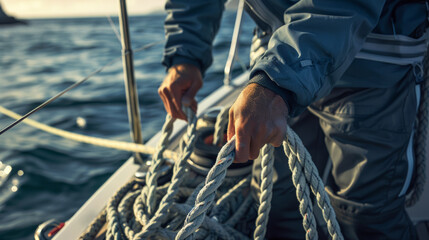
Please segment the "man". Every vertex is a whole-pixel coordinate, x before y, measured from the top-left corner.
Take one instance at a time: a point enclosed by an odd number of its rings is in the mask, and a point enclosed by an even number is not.
[[[404,196],[410,184],[413,170],[412,138],[418,95],[416,88],[420,75],[421,64],[424,53],[422,46],[426,47],[425,30],[428,26],[427,6],[424,1],[396,0],[384,1],[350,0],[346,1],[320,0],[281,1],[273,0],[260,1],[246,0],[246,9],[258,25],[257,38],[269,39],[269,44],[263,50],[251,70],[250,81],[231,108],[229,117],[228,138],[236,134],[236,162],[245,162],[257,158],[261,147],[267,143],[279,147],[285,135],[288,116],[300,119],[294,125],[315,160],[330,157],[333,167],[327,185],[327,190],[344,235],[346,239],[416,239],[415,232],[404,208]],[[195,95],[202,85],[202,75],[211,63],[211,45],[217,31],[224,6],[224,1],[199,0],[195,1],[169,0],[166,5],[168,15],[165,23],[166,43],[163,63],[168,69],[168,74],[159,89],[159,93],[169,114],[176,118],[187,119],[181,109],[181,104],[196,109]],[[304,233],[300,225],[301,221],[287,163],[280,149],[276,149],[276,154],[272,209],[266,237],[273,239],[304,239]],[[253,193],[257,198],[260,179],[258,165],[254,164]],[[320,139],[324,140],[326,147],[320,147]]]

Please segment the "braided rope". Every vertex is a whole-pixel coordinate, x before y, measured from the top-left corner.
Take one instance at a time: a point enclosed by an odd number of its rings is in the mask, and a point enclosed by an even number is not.
[[[254,232],[254,240],[263,240],[266,232],[266,227],[268,222],[268,218],[271,207],[273,180],[272,182],[273,174],[274,152],[274,147],[270,144],[266,144],[262,150],[262,155],[263,153],[261,164],[262,168],[261,175],[261,194],[259,200],[260,204],[258,210],[258,216],[256,220],[256,228]]]
[[[190,156],[193,151],[196,139],[196,125],[197,119],[193,111],[188,108],[184,108],[185,112],[187,116],[188,122],[187,134],[188,138],[188,143],[185,147],[179,161],[175,163],[173,171],[173,175],[169,186],[166,194],[162,199],[155,214],[151,219],[148,224],[144,227],[142,232],[135,237],[139,238],[146,238],[150,232],[160,227],[164,219],[168,216],[167,212],[170,206],[172,205],[174,196],[176,195],[179,190],[179,187],[185,178],[187,160]]]
[[[343,239],[340,228],[335,216],[335,213],[330,203],[329,197],[324,189],[323,181],[321,180],[316,167],[312,161],[310,155],[295,132],[288,126],[287,129],[287,139],[283,144],[285,153],[289,160],[289,165],[295,176],[293,179],[294,184],[297,188],[304,183],[301,176],[304,175],[306,181],[305,185],[309,185],[316,198],[318,205],[322,211],[323,216],[328,228],[328,231],[334,240]],[[308,213],[303,215],[304,220],[309,219],[309,230],[317,232],[315,228],[313,230],[312,215],[310,211]],[[311,210],[313,205],[309,202],[310,206],[303,206],[306,210]],[[296,179],[299,184],[295,185]],[[307,191],[305,187],[303,191]],[[306,193],[303,193],[305,198]],[[297,196],[298,194],[298,188],[297,190]],[[300,206],[300,212],[301,210],[301,204]]]
[[[239,195],[251,181],[249,176],[239,182],[218,199],[209,217],[204,217],[216,199],[216,192],[225,178],[227,169],[232,163],[235,157],[235,137],[222,147],[215,164],[207,176],[204,186],[200,184],[193,192],[188,189],[179,189],[179,185],[185,178],[186,173],[185,168],[181,163],[186,161],[192,151],[192,144],[194,144],[196,119],[187,113],[188,119],[190,119],[187,131],[189,143],[184,149],[181,159],[174,167],[172,182],[160,187],[156,185],[153,195],[156,207],[157,195],[165,194],[158,204],[158,208],[154,215],[150,214],[145,207],[142,196],[149,196],[149,193],[143,194],[151,187],[145,186],[141,189],[136,188],[136,182],[131,181],[118,191],[110,201],[106,209],[106,219],[108,226],[105,239],[148,239],[153,237],[171,239],[193,239],[194,235],[200,239],[249,239],[244,235],[232,227],[248,212],[253,200],[249,194],[245,199]],[[300,202],[300,211],[303,216],[303,225],[306,231],[306,239],[317,239],[316,223],[312,211],[312,205],[310,197],[310,188],[316,196],[318,204],[322,211],[330,233],[333,239],[343,239],[332,208],[317,171],[308,153],[295,133],[288,126],[287,133],[287,140],[283,143],[285,152],[289,159],[289,165],[293,174],[293,182],[297,189],[297,196]],[[263,148],[263,153],[261,179],[261,190],[260,205],[254,233],[255,239],[264,239],[272,195],[273,155],[273,147],[268,145]],[[158,155],[153,157],[158,161],[162,161],[162,150],[168,141],[168,133],[171,119],[167,118],[163,130],[162,144],[158,147]],[[177,203],[172,200],[179,193],[189,196],[185,203]],[[152,180],[153,176],[149,176],[146,185],[156,184],[156,179]],[[183,227],[176,234],[176,230],[184,219]],[[233,212],[231,217],[224,216],[224,212]],[[134,204],[134,215],[128,209]],[[192,209],[190,205],[195,198],[195,205]],[[167,217],[175,217],[172,221],[168,222]],[[154,163],[150,169],[157,170]],[[88,229],[96,229],[95,226]],[[162,225],[167,227],[161,229]]]
[[[106,239],[121,239],[121,227],[120,229],[121,222],[119,214],[117,208],[120,203],[121,199],[132,189],[132,187],[135,183],[134,181],[130,181],[120,189],[118,191],[111,199],[108,204],[106,209],[107,217],[108,230],[106,233]]]
[[[91,223],[89,227],[79,238],[79,240],[91,239],[95,239],[96,236],[103,226],[106,221],[106,209],[103,209],[100,213]]]
[[[210,214],[211,217],[217,216],[217,220],[222,223],[224,222],[226,217],[226,213],[224,212],[224,208],[225,210],[227,204],[229,204],[230,200],[241,194],[241,191],[249,186],[251,181],[251,175],[249,174],[250,175],[244,178],[232,188],[229,189],[227,193],[220,197],[217,201]],[[192,204],[196,201],[194,199],[194,201],[190,203]]]
[[[418,112],[417,119],[417,129],[414,144],[415,155],[416,161],[416,177],[415,182],[411,191],[406,197],[405,206],[410,207],[416,204],[420,198],[424,190],[424,186],[426,182],[426,168],[428,139],[429,111],[429,56],[427,55],[424,61],[424,81],[421,85],[421,100]]]
[[[80,239],[93,239],[104,223],[107,223],[106,239],[141,239],[160,238],[171,239],[175,238],[177,230],[182,223],[191,207],[195,199],[199,199],[199,191],[205,184],[201,184],[193,190],[188,187],[178,187],[185,178],[191,184],[192,180],[186,178],[186,174],[185,165],[179,163],[185,163],[192,151],[192,146],[195,141],[196,133],[195,135],[196,116],[185,110],[190,120],[187,131],[189,142],[183,149],[180,161],[175,164],[171,181],[163,186],[157,186],[156,179],[152,180],[154,174],[148,177],[145,186],[140,186],[136,181],[131,181],[120,189],[112,198],[107,205],[106,210],[105,219],[101,219],[96,225],[90,226],[88,232],[92,233],[82,235]],[[244,189],[249,187],[251,179],[249,175],[248,177],[240,181],[232,187],[228,187],[222,191],[228,190],[217,201],[215,207],[220,208],[224,208],[226,212],[234,213],[230,219],[222,211],[218,216],[214,215],[204,220],[200,229],[196,230],[196,236],[200,239],[247,239],[249,238],[234,228],[233,222],[236,222],[250,210],[252,201],[250,194],[245,199],[239,195],[249,191]],[[161,140],[154,159],[158,161],[162,161],[162,152],[168,142],[168,132],[172,124],[172,120],[167,118],[163,128]],[[143,196],[149,196],[149,194],[144,195],[144,191],[150,190],[151,181],[156,184],[154,194],[155,204],[158,208],[154,215],[149,214],[145,205]],[[187,197],[186,203],[180,203],[174,202],[174,199],[179,199],[183,197]],[[154,162],[149,170],[156,171],[158,168]],[[224,224],[218,221],[218,219],[223,219],[230,224]],[[166,227],[161,229],[161,225]],[[163,195],[162,199],[158,200]]]
[[[243,202],[230,218],[226,221],[226,224],[229,226],[233,226],[246,214],[248,210],[254,202],[253,197],[249,194]]]
[[[184,221],[186,217],[186,215],[181,216],[177,214],[178,215],[175,215],[173,219],[166,227],[168,229],[173,230],[177,230],[179,227]],[[191,205],[195,200],[197,195],[204,185],[204,182],[201,182],[194,190],[189,196],[185,203],[183,204],[187,205]],[[170,211],[175,208],[175,206],[171,206],[171,207]],[[172,205],[173,205],[178,204],[173,202]]]
[[[121,225],[125,235],[130,239],[134,239],[135,232],[141,227],[134,221],[129,221],[127,220],[131,218],[131,211],[126,211],[132,207],[135,200],[140,194],[140,191],[136,191],[134,192],[129,192],[123,199],[120,203],[118,207],[118,212]]]
[[[130,204],[128,203],[129,199],[135,198],[139,191],[130,192],[131,186],[135,183],[131,182],[131,183],[123,187],[110,202],[109,208],[120,205],[117,209],[110,209],[110,213],[108,217],[108,229],[106,233],[106,239],[150,239],[154,237],[157,239],[174,239],[176,233],[173,228],[156,228],[144,234],[140,235],[140,231],[141,227],[134,230],[133,219],[127,219],[127,215],[133,215],[129,212],[126,212]],[[232,227],[219,223],[214,216],[213,218],[205,218],[199,230],[197,232],[198,239],[209,239],[210,235],[214,239],[226,239],[230,240],[237,239],[249,239],[247,237]],[[190,211],[192,207],[185,203],[182,204],[173,202],[169,208],[171,216],[175,217],[170,223],[176,222],[178,218],[185,218],[186,214]],[[240,207],[241,215],[244,215],[248,211],[250,204],[245,201],[243,205],[249,206],[246,208]],[[239,189],[242,187],[240,183],[232,188]],[[192,195],[198,193],[199,188],[197,187]],[[80,239],[95,239],[86,236]],[[249,194],[246,199],[252,198]],[[139,232],[136,235],[135,232]],[[227,196],[226,198],[231,198]]]
[[[208,228],[211,232],[215,232],[218,237],[218,238],[223,239],[234,240],[234,238],[230,236],[229,232],[227,231],[227,227],[226,227],[213,218],[207,217],[206,219],[205,217],[201,223],[201,228],[197,230],[196,231],[196,232],[200,231],[204,231],[203,232],[200,237],[196,237],[199,239],[205,239],[206,234],[208,233],[202,229],[208,230]],[[177,205],[175,206],[180,207],[179,212],[184,215],[188,214],[192,210],[192,206],[185,204],[180,204],[182,205]],[[176,240],[178,236],[179,235],[176,235]],[[236,232],[238,231],[233,231]]]
[[[310,155],[295,132],[288,126],[287,131],[287,138],[283,144],[285,153],[289,160],[289,165],[293,174],[293,182],[297,190],[297,197],[300,202],[300,211],[303,217],[303,226],[306,231],[306,239],[317,239],[316,221],[313,214],[313,207],[310,197],[310,188],[315,195],[318,205],[321,209],[330,234],[334,240],[340,239],[344,239],[341,233],[339,225],[335,217],[334,211],[331,205],[322,181],[319,176],[317,169],[311,159]],[[213,203],[214,197],[214,193],[221,184],[226,174],[226,170],[233,162],[235,155],[235,137],[223,146],[218,155],[216,163],[212,168],[206,178],[205,185],[198,195],[193,208],[189,213],[182,228],[176,236],[176,240],[187,239],[193,239],[194,232],[200,227],[204,220],[206,213]],[[271,197],[269,188],[273,186],[269,181],[269,176],[273,166],[270,160],[273,156],[264,158],[263,167],[265,171],[262,172],[263,184],[261,184],[261,196],[260,200],[265,200],[261,203],[261,207],[258,211],[257,225],[261,226],[266,223]],[[256,239],[263,239],[265,232],[262,227],[256,227],[254,235]],[[264,157],[265,153],[266,149],[264,149]]]
[[[303,217],[303,226],[306,233],[306,240],[313,239],[318,239],[317,226],[315,217],[313,213],[313,204],[310,197],[310,190],[304,175],[302,167],[292,154],[290,154],[285,150],[286,155],[289,159],[288,163],[290,169],[292,173],[292,180],[294,185],[296,189],[296,193],[297,199],[299,203],[299,209],[300,213]]]
[[[206,213],[208,209],[212,204],[215,198],[215,192],[222,183],[226,175],[226,170],[232,163],[235,157],[235,153],[234,149],[235,145],[235,137],[222,147],[217,157],[215,165],[211,169],[208,174],[206,178],[205,185],[199,193],[195,202],[195,205],[192,209],[188,214],[186,218],[183,226],[176,236],[176,240],[193,239],[193,235],[196,230],[200,227],[204,220]]]
[[[155,213],[156,193],[157,181],[161,174],[160,169],[164,163],[163,152],[167,149],[169,142],[169,138],[172,132],[173,128],[173,124],[175,120],[169,115],[167,115],[162,130],[162,135],[159,143],[158,144],[156,153],[152,157],[152,163],[146,175],[146,185],[142,191],[142,197],[144,205],[147,207],[147,212],[151,215]]]
[[[214,136],[213,141],[213,145],[217,146],[221,144],[224,137],[224,132],[226,127],[228,123],[229,109],[229,107],[224,107],[217,116],[215,126]]]

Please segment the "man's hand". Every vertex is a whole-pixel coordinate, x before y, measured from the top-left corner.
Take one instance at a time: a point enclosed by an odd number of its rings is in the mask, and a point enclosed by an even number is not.
[[[190,64],[179,64],[169,68],[168,73],[160,87],[159,86],[158,92],[164,104],[164,106],[168,114],[175,118],[186,120],[186,116],[182,110],[182,105],[184,106],[191,107],[192,110],[196,112],[197,110],[197,103],[195,99],[197,91],[201,88],[203,83],[202,79],[202,75],[198,67]]]
[[[248,85],[241,93],[231,108],[229,112],[228,141],[236,134],[236,155],[235,162],[244,163],[250,159],[254,159],[258,157],[260,149],[267,143],[269,143],[276,147],[281,145],[286,133],[288,110],[287,105],[281,97],[270,90],[255,83]]]

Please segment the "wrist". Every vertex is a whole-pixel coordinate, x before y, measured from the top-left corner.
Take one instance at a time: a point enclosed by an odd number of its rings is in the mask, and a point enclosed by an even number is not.
[[[167,67],[167,71],[168,70],[173,67],[179,65],[185,65],[189,66],[196,67],[201,74],[202,72],[202,67],[201,63],[197,60],[186,57],[180,56],[175,56],[172,60],[170,66]]]
[[[290,111],[288,105],[280,95],[270,89],[263,86],[257,83],[249,83],[243,91],[244,92],[246,92],[246,96],[247,96],[249,100],[253,100],[259,102],[263,105],[266,105],[266,107],[273,107],[281,111],[286,118],[288,117]]]
[[[185,63],[180,63],[182,64],[177,64],[172,66],[168,69],[168,73],[171,73],[169,72],[174,71],[181,74],[196,74],[201,77],[201,73],[200,69],[196,66],[191,64]]]
[[[289,113],[293,112],[294,101],[295,103],[294,97],[294,93],[286,89],[284,89],[280,87],[274,82],[263,72],[258,72],[253,76],[248,83],[248,85],[253,84],[257,84],[271,91],[282,98],[286,105]]]

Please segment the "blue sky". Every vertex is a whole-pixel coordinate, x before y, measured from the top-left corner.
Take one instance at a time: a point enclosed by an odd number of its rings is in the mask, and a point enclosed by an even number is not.
[[[67,17],[101,16],[110,15],[118,15],[119,0],[0,0],[1,3],[5,11],[10,15],[20,18],[34,18]],[[130,15],[148,13],[156,11],[162,11],[165,0],[127,0],[127,7]]]

